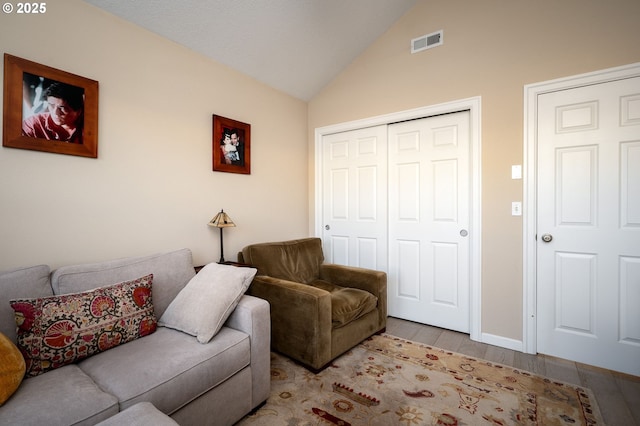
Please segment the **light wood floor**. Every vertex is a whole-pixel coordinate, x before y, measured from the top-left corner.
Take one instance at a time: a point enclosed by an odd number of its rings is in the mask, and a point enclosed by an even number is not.
[[[604,421],[609,426],[640,426],[640,377],[626,375],[557,358],[543,355],[532,355],[477,342],[470,340],[469,335],[390,317],[387,322],[386,333],[395,336],[478,358],[510,366],[564,382],[578,385],[591,389],[594,393]]]

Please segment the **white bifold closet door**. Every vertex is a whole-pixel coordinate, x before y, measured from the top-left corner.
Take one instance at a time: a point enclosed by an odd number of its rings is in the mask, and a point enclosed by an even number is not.
[[[328,262],[385,270],[388,274],[388,315],[469,333],[470,253],[470,154],[469,111],[453,113],[323,136],[323,235],[325,255]]]

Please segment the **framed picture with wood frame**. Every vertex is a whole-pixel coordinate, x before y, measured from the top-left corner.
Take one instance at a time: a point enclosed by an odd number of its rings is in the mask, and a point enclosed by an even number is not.
[[[213,171],[247,174],[251,173],[251,162],[250,158],[251,150],[251,125],[217,115],[213,115],[213,136],[212,145]]]
[[[98,82],[87,78],[4,53],[3,147],[8,147],[95,158],[98,158]]]

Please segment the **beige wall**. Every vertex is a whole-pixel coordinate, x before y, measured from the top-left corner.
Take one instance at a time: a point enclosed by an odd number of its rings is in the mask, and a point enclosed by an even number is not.
[[[523,85],[640,61],[640,2],[636,0],[550,0],[528,1],[498,0],[469,1],[455,0],[419,0],[416,5],[345,71],[309,103],[309,146],[313,156],[313,130],[319,127],[477,96],[482,97],[482,332],[517,340],[522,339],[522,219],[510,215],[511,201],[522,201],[523,181],[511,179],[511,165],[523,163]],[[444,45],[414,55],[410,54],[410,39],[444,29]]]
[[[206,224],[223,207],[239,226],[225,230],[225,258],[235,260],[237,250],[252,242],[306,236],[308,215],[307,104],[283,94],[171,42],[121,20],[79,0],[49,1],[45,15],[33,16],[0,13],[0,51],[99,81],[99,159],[93,159],[0,147],[0,270],[46,262],[54,267],[73,263],[97,261],[187,247],[192,248],[196,265],[219,259],[219,231]],[[212,120],[213,113],[252,124],[252,175],[211,172]]]

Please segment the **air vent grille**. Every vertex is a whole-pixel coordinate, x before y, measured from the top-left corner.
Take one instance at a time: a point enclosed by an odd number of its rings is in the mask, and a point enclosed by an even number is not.
[[[444,40],[443,35],[443,30],[435,32],[411,40],[411,54],[416,53],[428,49],[442,45]]]

